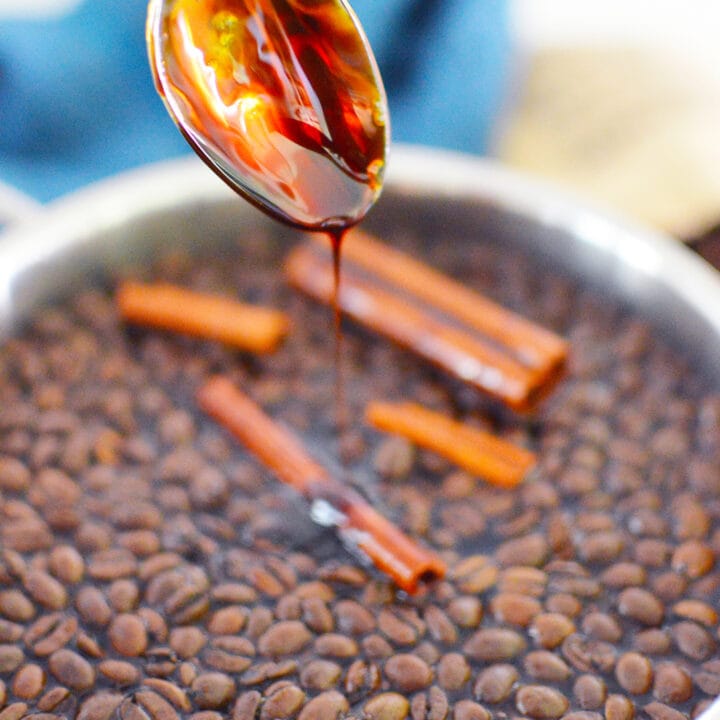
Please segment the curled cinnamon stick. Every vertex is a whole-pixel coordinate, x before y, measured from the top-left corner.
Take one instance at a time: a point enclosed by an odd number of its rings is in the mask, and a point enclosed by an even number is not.
[[[390,403],[377,401],[369,404],[366,409],[366,421],[377,429],[402,435],[417,444],[438,453],[471,473],[479,476],[497,486],[508,488],[516,486],[534,465],[537,460],[532,452],[478,429],[474,428],[413,403]]]
[[[410,303],[393,293],[361,278],[347,264],[344,269],[338,299],[339,306],[346,314],[367,327],[412,350],[432,363],[517,409],[524,410],[534,405],[543,387],[534,372],[484,340],[443,322],[422,308]],[[286,260],[285,270],[290,282],[314,298],[324,303],[332,302],[334,288],[332,269],[324,258],[306,246],[294,250]]]
[[[197,292],[173,285],[161,283],[146,284],[130,281],[120,283],[116,295],[116,303],[121,316],[129,322],[222,342],[240,349],[258,353],[266,353],[274,351],[287,331],[290,324],[285,314],[274,309],[250,305],[227,298]]]
[[[238,440],[282,481],[304,495],[312,504],[315,517],[324,516],[327,522],[337,525],[339,534],[345,542],[361,551],[382,571],[389,575],[400,588],[410,593],[416,592],[420,583],[443,577],[446,569],[442,560],[434,553],[418,545],[374,509],[356,492],[332,478],[324,468],[313,460],[294,436],[272,420],[246,395],[225,377],[217,376],[209,380],[198,391],[197,398],[201,407],[234,435]]]

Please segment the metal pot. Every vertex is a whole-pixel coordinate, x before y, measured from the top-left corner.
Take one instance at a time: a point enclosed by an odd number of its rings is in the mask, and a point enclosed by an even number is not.
[[[367,226],[387,235],[387,228],[422,228],[425,233],[467,230],[496,242],[517,244],[541,262],[554,262],[564,271],[610,295],[622,298],[677,342],[693,349],[698,361],[714,374],[720,376],[720,277],[711,267],[675,241],[587,207],[547,186],[520,176],[488,161],[417,147],[396,147],[392,157],[384,195],[367,220]],[[32,220],[18,224],[0,237],[0,337],[38,305],[68,291],[91,275],[142,262],[163,247],[180,244],[205,251],[235,240],[239,232],[250,233],[270,227],[277,233],[274,223],[234,195],[193,156],[136,170],[99,183],[56,202]],[[296,231],[286,230],[289,240]]]

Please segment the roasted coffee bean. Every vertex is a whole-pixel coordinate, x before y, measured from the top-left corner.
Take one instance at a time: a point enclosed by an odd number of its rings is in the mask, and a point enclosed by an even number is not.
[[[495,557],[500,564],[505,566],[524,565],[538,567],[544,563],[549,553],[549,547],[546,538],[537,532],[517,539],[513,539],[501,544],[495,552]]]
[[[233,699],[235,691],[235,685],[232,679],[227,674],[216,672],[199,674],[192,685],[192,690],[194,699],[197,706],[204,709],[221,708],[225,706]]]
[[[12,691],[15,696],[22,700],[30,700],[35,698],[42,692],[45,682],[45,674],[43,670],[39,665],[33,664],[26,664],[18,670],[13,680],[12,687]]]
[[[418,626],[407,619],[385,608],[380,611],[378,619],[378,627],[387,638],[394,644],[398,646],[410,645],[414,644],[421,635]]]
[[[302,619],[307,626],[319,634],[331,632],[335,629],[335,622],[333,616],[324,600],[318,597],[309,597],[301,600],[302,614]]]
[[[557,613],[542,613],[535,616],[530,626],[529,631],[530,636],[535,640],[538,645],[547,649],[552,649],[559,646],[565,638],[575,632],[575,626],[573,622],[564,615]]]
[[[470,700],[461,700],[454,705],[454,720],[491,720],[491,715],[487,709],[476,703]]]
[[[688,621],[681,621],[672,626],[671,633],[675,644],[681,653],[694,660],[699,661],[708,659],[716,650],[716,643],[712,636],[703,628],[695,623]]]
[[[675,604],[672,609],[674,615],[685,619],[694,621],[711,628],[718,624],[719,618],[718,614],[713,607],[706,603],[698,600],[684,600]]]
[[[623,615],[631,618],[645,625],[652,626],[657,626],[661,624],[664,616],[664,606],[654,595],[643,589],[634,587],[623,590],[618,597],[618,611]]]
[[[102,593],[98,588],[91,586],[84,586],[78,592],[75,598],[75,605],[82,619],[88,624],[99,627],[103,627],[109,623],[112,616],[112,611],[106,599]]]
[[[448,616],[437,606],[432,605],[425,609],[424,619],[430,634],[437,642],[447,645],[452,645],[456,643],[458,635],[457,629]]]
[[[570,677],[571,671],[567,664],[559,657],[551,652],[546,650],[530,651],[524,658],[524,668],[526,673],[534,679],[549,682],[559,683]]]
[[[33,654],[43,657],[49,655],[63,647],[75,636],[78,626],[77,618],[70,616],[66,616],[59,613],[54,613],[47,615],[43,615],[30,626],[24,636],[25,643],[32,648]]]
[[[95,678],[95,672],[93,668],[86,660],[76,653],[67,649],[62,649],[53,653],[49,659],[49,668],[51,672],[59,682],[74,690],[84,691],[93,686]]]
[[[520,688],[517,693],[515,703],[518,710],[532,718],[552,719],[561,717],[569,707],[569,702],[563,694],[553,688],[536,685],[528,685]]]
[[[437,671],[438,684],[445,690],[450,691],[455,691],[459,690],[467,683],[471,676],[471,669],[464,656],[459,653],[450,653],[443,656],[438,664]]]
[[[304,707],[298,716],[298,720],[336,720],[350,709],[347,699],[340,693],[336,691],[328,691],[320,694],[309,701]]]
[[[363,635],[374,631],[376,624],[374,616],[365,608],[355,601],[349,600],[342,600],[335,604],[334,609],[334,613],[337,620],[337,625],[340,632],[352,635]]]
[[[186,692],[175,684],[166,680],[155,678],[146,678],[144,682],[145,686],[150,688],[156,692],[178,709],[188,713],[192,707],[189,697]]]
[[[526,643],[522,636],[512,630],[501,628],[486,628],[478,631],[467,640],[463,647],[464,652],[473,659],[488,662],[500,662],[509,660],[515,657],[525,649]]]
[[[119,687],[126,687],[137,683],[140,678],[140,674],[137,668],[129,662],[117,660],[105,660],[98,665],[98,672],[106,678],[110,683]]]
[[[622,639],[623,631],[616,619],[610,615],[598,612],[592,612],[583,618],[582,625],[583,632],[590,636],[599,640],[616,643]]]
[[[491,601],[490,608],[497,622],[503,624],[505,623],[522,627],[527,627],[531,622],[533,618],[540,614],[542,607],[536,599],[522,594],[506,592],[498,593]]]
[[[253,641],[261,637],[272,624],[273,618],[271,611],[267,608],[262,606],[255,606],[249,614],[246,629],[247,634]]]
[[[693,680],[701,690],[707,694],[714,696],[720,695],[720,660],[712,660],[703,664],[698,672],[694,673]]]
[[[477,700],[493,704],[499,704],[509,697],[515,684],[519,679],[519,674],[514,666],[507,664],[496,664],[486,668],[480,672],[474,687],[474,694]]]
[[[381,674],[377,665],[373,663],[367,663],[363,660],[358,659],[349,666],[344,681],[344,685],[346,692],[350,697],[361,696],[366,696],[371,692],[379,688],[381,681]]]
[[[21,648],[16,645],[10,645],[2,644],[0,647],[0,674],[6,674],[11,673],[17,669],[24,661],[24,654]]]
[[[28,707],[26,703],[22,702],[16,702],[7,706],[2,710],[0,710],[0,720],[20,720],[25,717]]]
[[[628,652],[619,657],[615,670],[615,676],[620,686],[629,693],[636,695],[642,695],[648,691],[653,681],[653,670],[652,665],[646,657],[638,653],[632,652]]]
[[[481,593],[495,585],[499,576],[499,570],[493,561],[485,555],[474,555],[464,559],[452,569],[451,576],[460,592],[472,595]]]
[[[380,659],[389,657],[393,653],[393,649],[386,639],[376,634],[373,634],[363,639],[362,644],[363,649],[368,658],[375,659]]]
[[[412,654],[400,653],[388,659],[384,667],[384,672],[393,687],[404,693],[413,692],[425,688],[430,684],[433,678],[432,670],[422,659]]]
[[[5,590],[0,592],[0,613],[9,620],[19,622],[26,622],[33,618],[36,613],[36,610],[32,602],[18,590]]]
[[[135,693],[135,700],[138,704],[149,715],[152,720],[179,720],[179,715],[169,702],[154,691],[143,690]]]
[[[408,700],[400,694],[389,692],[385,692],[371,698],[364,704],[363,709],[367,720],[405,720],[409,714],[410,708]]]
[[[200,629],[194,626],[180,626],[172,629],[169,640],[170,646],[177,655],[183,659],[188,659],[197,656],[208,640]]]
[[[676,548],[672,556],[671,565],[676,572],[683,573],[689,578],[693,579],[701,577],[707,574],[715,566],[715,556],[711,547],[704,543],[697,540],[689,540]]]
[[[483,615],[483,610],[481,601],[477,598],[470,596],[461,596],[450,601],[447,607],[447,614],[456,624],[463,628],[476,628],[481,622]]]
[[[132,612],[137,606],[139,599],[139,590],[134,580],[124,579],[113,581],[108,591],[108,599],[114,610],[119,613],[125,613]]]
[[[672,705],[677,705],[686,701],[692,696],[692,681],[688,673],[682,668],[676,664],[672,663],[661,663],[655,669],[655,673],[653,689],[653,695],[662,702]]]
[[[258,651],[265,655],[275,657],[296,653],[306,646],[313,637],[305,625],[299,621],[281,621],[272,626],[262,634],[258,641]]]
[[[686,716],[684,713],[665,704],[655,701],[644,706],[643,709],[647,716],[653,720],[685,720]]]
[[[419,693],[413,697],[410,710],[413,720],[444,720],[448,716],[449,708],[449,704],[446,694],[439,688],[434,686],[426,693]]]
[[[588,674],[583,674],[576,679],[573,686],[573,693],[579,706],[585,710],[593,710],[601,708],[605,701],[607,693],[607,689],[604,681],[599,676]]]
[[[305,699],[305,694],[301,689],[294,685],[290,684],[282,687],[267,696],[262,706],[260,716],[260,720],[284,720],[295,717],[304,703]]]
[[[147,634],[145,626],[141,619],[136,615],[127,613],[123,613],[114,617],[109,627],[108,634],[110,641],[117,652],[122,655],[132,657],[141,655],[147,647]]]
[[[257,711],[262,698],[259,692],[255,691],[249,691],[239,695],[237,700],[233,708],[232,716],[232,720],[255,720]]]
[[[229,606],[221,609],[214,612],[209,619],[207,627],[210,633],[221,635],[230,634],[236,634],[242,631],[247,619],[245,611],[242,607],[236,606]]]
[[[604,711],[606,720],[632,720],[635,716],[634,705],[629,699],[621,695],[615,694],[609,696],[605,703]]]
[[[328,690],[336,686],[340,678],[343,669],[336,663],[328,660],[313,660],[301,668],[300,681],[303,686],[309,690]]]

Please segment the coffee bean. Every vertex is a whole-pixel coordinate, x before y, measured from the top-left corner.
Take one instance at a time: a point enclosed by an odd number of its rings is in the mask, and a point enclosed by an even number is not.
[[[90,558],[87,568],[88,573],[93,579],[104,581],[110,581],[133,575],[137,572],[137,562],[135,557],[129,551],[122,549],[113,549],[111,550],[104,550],[94,553]]]
[[[140,678],[140,674],[136,667],[128,662],[116,660],[105,660],[98,665],[98,672],[115,685],[119,687],[126,687],[137,683]]]
[[[55,546],[49,555],[48,562],[48,566],[50,571],[54,576],[67,585],[75,584],[81,581],[83,577],[85,568],[84,561],[80,553],[73,546],[67,545]]]
[[[265,655],[275,657],[297,653],[308,644],[312,638],[311,634],[303,623],[299,621],[281,621],[272,626],[262,634],[258,641],[258,650]]]
[[[389,657],[394,652],[392,647],[384,638],[376,634],[372,634],[363,639],[362,644],[363,649],[368,658],[375,659],[380,659]]]
[[[373,462],[375,470],[384,478],[391,480],[404,480],[409,474],[415,461],[415,449],[406,439],[398,436],[393,436],[383,440],[375,452]]]
[[[685,720],[686,715],[678,710],[659,702],[652,702],[644,706],[643,711],[653,720]]]
[[[401,695],[391,692],[385,692],[370,698],[364,705],[363,709],[367,720],[404,720],[407,718],[410,708],[408,700]]]
[[[515,684],[519,678],[519,674],[513,665],[506,664],[496,664],[486,668],[479,673],[474,689],[474,694],[477,700],[487,702],[491,704],[499,704],[508,698]]]
[[[619,684],[623,689],[632,694],[641,695],[647,692],[651,685],[653,678],[653,670],[652,665],[648,659],[644,656],[634,652],[626,652],[618,660],[615,670],[615,676]]]
[[[538,567],[544,563],[548,555],[549,547],[546,538],[537,532],[517,539],[513,539],[501,544],[495,552],[495,557],[500,564],[505,566],[522,565]]]
[[[575,626],[573,622],[564,615],[557,613],[541,613],[534,618],[530,626],[529,631],[530,636],[536,641],[538,645],[547,649],[552,649],[559,646],[565,638],[575,632]]]
[[[17,702],[9,705],[0,711],[0,720],[20,720],[25,717],[28,707],[26,703],[21,702]]]
[[[438,683],[443,690],[452,691],[460,690],[471,677],[471,670],[464,656],[459,653],[449,653],[441,658],[437,669]]]
[[[358,659],[350,665],[345,676],[344,685],[347,694],[351,697],[366,696],[371,692],[379,688],[381,681],[381,676],[380,671],[377,665],[373,663],[367,663],[363,660]]]
[[[471,596],[461,596],[450,601],[447,607],[448,616],[458,625],[463,628],[476,628],[481,622],[483,615],[482,603],[479,599]]]
[[[329,691],[322,693],[311,700],[307,703],[300,713],[297,720],[336,720],[350,709],[347,699],[340,693],[336,691]]]
[[[232,679],[226,674],[217,672],[199,674],[192,685],[192,691],[196,703],[200,708],[205,709],[221,708],[231,701],[235,692],[235,685]]]
[[[45,674],[43,670],[39,665],[33,664],[26,664],[19,669],[13,680],[12,687],[12,691],[15,696],[22,700],[30,700],[35,698],[42,692],[45,682]]]
[[[583,608],[578,598],[568,593],[552,593],[547,597],[545,605],[548,612],[555,614],[559,614],[571,619],[579,616]]]
[[[318,597],[309,597],[301,600],[302,614],[302,619],[307,626],[319,634],[331,632],[335,629],[335,621],[332,614],[328,608],[326,602],[322,599]]]
[[[609,696],[605,703],[604,711],[606,720],[632,720],[635,716],[634,705],[629,699],[621,695],[615,694]]]
[[[290,684],[279,689],[268,696],[263,704],[260,715],[260,720],[284,720],[295,717],[298,712],[303,705],[305,700],[305,693],[299,688],[294,685]]]
[[[75,652],[64,648],[53,653],[49,659],[49,668],[51,672],[59,682],[77,691],[84,691],[93,686],[95,679],[95,671],[87,661]]]
[[[605,531],[588,534],[579,544],[580,557],[586,562],[606,565],[611,563],[617,559],[623,551],[625,542],[623,537],[620,533],[613,531]]]
[[[379,628],[388,639],[394,644],[398,646],[411,645],[415,643],[419,635],[417,626],[387,609],[383,608],[380,612],[378,619],[378,624]]]
[[[698,672],[693,675],[694,681],[702,691],[709,695],[715,696],[720,695],[720,660],[712,660],[703,664]]]
[[[454,705],[454,720],[491,720],[491,715],[488,710],[487,710],[480,705],[470,700],[461,700]]]
[[[486,628],[478,631],[467,640],[463,647],[465,653],[474,659],[489,662],[500,662],[510,660],[525,650],[526,644],[522,636],[512,630],[501,628]]]
[[[431,683],[433,676],[432,670],[424,661],[415,655],[411,654],[400,653],[390,658],[385,664],[384,671],[392,686],[402,692],[413,692],[425,688]]]
[[[145,710],[152,720],[179,720],[179,716],[171,704],[154,691],[143,691],[136,692],[135,697],[136,702]]]
[[[239,695],[232,712],[232,720],[255,720],[257,711],[262,698],[259,692],[255,691],[249,691]]]
[[[684,600],[675,604],[672,609],[673,613],[679,617],[694,621],[711,628],[718,624],[719,618],[715,609],[708,604],[704,602],[696,600]]]
[[[147,678],[144,682],[145,686],[150,688],[156,692],[178,709],[188,713],[191,709],[191,703],[185,691],[172,682],[157,678]]]
[[[526,673],[533,679],[557,683],[563,681],[569,677],[571,673],[570,669],[562,659],[548,650],[536,650],[528,653],[524,659],[524,668]]]
[[[180,626],[172,629],[169,641],[171,647],[181,659],[188,659],[197,656],[206,643],[206,638],[200,629],[194,626]]]
[[[553,688],[536,685],[528,685],[520,688],[517,693],[515,702],[518,710],[532,718],[552,719],[559,718],[568,710],[569,703],[566,697],[561,693]]]
[[[30,600],[24,595],[19,590],[11,590],[0,591],[0,614],[12,621],[21,622],[27,622],[35,615],[36,611],[34,606]]]
[[[657,628],[650,628],[634,635],[633,640],[633,648],[642,653],[648,655],[663,655],[668,653],[671,648],[671,640],[669,634],[664,630]]]
[[[671,631],[672,637],[676,645],[680,652],[694,660],[699,661],[708,659],[716,650],[716,644],[713,638],[706,630],[695,623],[688,621],[681,621],[672,626]]]
[[[655,676],[653,690],[653,694],[658,700],[672,705],[676,705],[684,702],[692,697],[692,680],[686,671],[679,666],[673,663],[660,663],[655,670]]]
[[[647,572],[644,567],[635,563],[623,562],[619,562],[612,565],[605,570],[602,575],[602,580],[606,586],[620,589],[635,586],[640,586],[644,585],[647,579]]]
[[[91,586],[84,586],[78,592],[75,598],[75,605],[83,621],[91,625],[99,627],[103,627],[109,623],[112,616],[112,611],[103,594],[98,588]]]
[[[490,605],[490,609],[498,623],[506,623],[523,627],[527,627],[531,622],[533,618],[540,614],[542,607],[538,601],[534,598],[516,593],[505,592],[501,592],[492,599]]]
[[[21,648],[15,645],[2,644],[0,647],[0,674],[6,674],[11,673],[17,669],[24,661],[24,654]]]
[[[518,566],[504,569],[500,575],[498,583],[498,588],[501,592],[508,593],[512,593],[539,598],[544,595],[547,586],[548,578],[546,573],[534,567]]]
[[[328,690],[336,686],[340,678],[343,669],[336,663],[326,660],[313,660],[301,668],[300,681],[303,686],[310,690]]]
[[[51,711],[62,705],[64,701],[66,701],[70,694],[70,691],[66,688],[60,686],[56,686],[41,696],[38,700],[36,705],[38,710],[45,712]]]
[[[108,599],[114,610],[119,613],[128,613],[133,611],[137,606],[139,599],[139,591],[135,581],[128,579],[121,579],[113,582],[108,591]]]
[[[15,642],[21,638],[23,634],[24,628],[22,625],[6,620],[0,619],[0,643],[11,643]]]
[[[335,604],[334,608],[334,612],[337,619],[338,628],[341,632],[353,635],[363,635],[372,632],[376,626],[376,622],[374,616],[365,608],[355,601],[349,600],[342,600]]]
[[[136,615],[127,613],[123,613],[114,617],[109,627],[108,634],[110,641],[117,652],[122,655],[132,657],[141,655],[147,647],[147,634],[145,626],[141,619]]]
[[[493,561],[485,555],[473,555],[459,562],[451,571],[451,578],[461,592],[471,595],[479,594],[495,585],[499,576],[499,570]]]
[[[8,456],[0,456],[0,490],[16,493],[21,493],[27,490],[30,485],[31,475],[29,470],[25,464],[20,460],[16,458]]]
[[[583,674],[576,679],[573,686],[573,693],[579,706],[584,710],[593,710],[601,708],[606,699],[607,689],[604,681],[599,676],[588,674]]]
[[[690,540],[677,547],[672,556],[671,565],[676,572],[683,573],[688,577],[692,579],[701,577],[709,572],[715,566],[715,556],[712,549],[705,543],[698,540]]]
[[[653,595],[644,589],[634,587],[623,590],[618,597],[618,611],[623,615],[633,619],[645,625],[652,626],[657,626],[661,624],[664,616],[664,607],[660,601]]]
[[[229,606],[215,611],[208,621],[208,632],[221,635],[226,634],[237,634],[242,630],[246,622],[246,616],[244,608],[237,606]]]
[[[599,640],[615,643],[619,642],[622,638],[623,634],[622,629],[617,621],[613,616],[604,613],[596,612],[591,612],[583,619],[582,626],[583,631],[588,635]]]
[[[64,616],[58,613],[44,615],[29,627],[24,638],[26,644],[30,646],[35,654],[42,657],[50,655],[66,645],[77,634],[78,622],[74,616]]]

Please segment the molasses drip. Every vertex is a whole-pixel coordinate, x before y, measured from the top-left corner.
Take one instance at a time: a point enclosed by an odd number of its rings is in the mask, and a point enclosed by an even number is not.
[[[152,0],[148,20],[149,50],[157,87],[179,127],[199,155],[232,187],[263,210],[294,226],[329,232],[339,239],[339,230],[359,222],[378,196],[381,188],[387,142],[384,93],[379,73],[352,11],[338,0]]]

